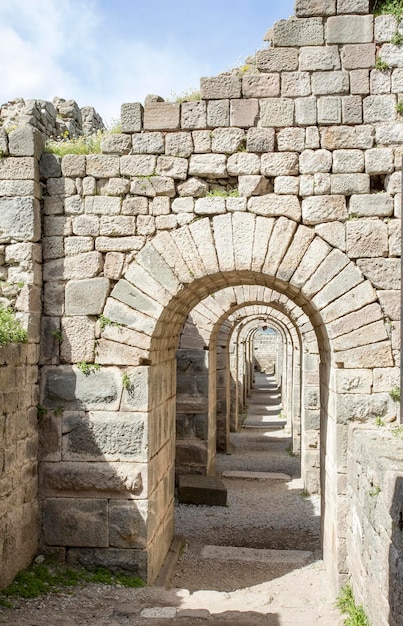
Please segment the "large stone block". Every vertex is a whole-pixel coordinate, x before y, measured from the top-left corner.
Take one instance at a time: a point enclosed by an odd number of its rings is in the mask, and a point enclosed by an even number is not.
[[[330,172],[332,164],[332,154],[327,150],[322,149],[318,150],[306,150],[302,152],[299,158],[299,168],[301,174],[314,174],[320,172]]]
[[[279,47],[296,46],[294,47],[305,46],[323,45],[324,41],[323,20],[314,16],[313,18],[306,18],[283,20],[276,22],[273,28],[273,44]]]
[[[86,172],[88,176],[92,176],[96,178],[104,178],[117,177],[120,175],[119,160],[119,155],[112,155],[92,154],[86,156]]]
[[[227,154],[236,152],[244,145],[245,139],[245,131],[240,128],[218,128],[212,132],[212,151],[214,152]]]
[[[341,194],[345,195],[360,194],[368,194],[370,190],[370,177],[366,174],[331,174],[331,190],[332,194]]]
[[[16,180],[37,179],[38,175],[38,165],[37,160],[33,157],[9,157],[0,159],[0,180]]]
[[[101,141],[101,149],[104,154],[111,154],[122,155],[129,154],[132,146],[132,139],[130,135],[124,134],[116,134],[118,133],[105,136]]]
[[[242,90],[244,98],[258,98],[275,97],[280,95],[280,73],[265,73],[267,74],[249,75],[245,75],[242,80]]]
[[[187,159],[175,157],[167,156],[160,156],[157,160],[156,173],[161,176],[170,177],[176,180],[185,180],[187,176],[188,164]]]
[[[336,0],[296,0],[295,7],[295,13],[297,17],[325,16],[335,15],[336,11]]]
[[[342,98],[342,118],[343,124],[361,124],[363,119],[362,106],[362,100],[360,96],[356,95],[348,96]]]
[[[157,154],[164,153],[165,146],[164,145],[164,138],[162,133],[158,132],[143,132],[145,133],[133,134],[131,139],[132,143],[132,154]],[[122,154],[128,154],[127,152]]]
[[[337,7],[337,14],[367,14],[370,9],[369,0],[338,0]]]
[[[179,501],[186,504],[217,506],[227,506],[227,491],[221,479],[215,476],[204,476],[187,474],[179,475],[179,486],[178,491]]]
[[[335,150],[333,153],[333,165],[332,170],[334,174],[347,173],[353,173],[355,172],[360,173],[364,171],[364,153],[360,150]]]
[[[351,216],[362,217],[388,217],[393,215],[393,198],[387,194],[362,194],[358,195],[352,195],[350,199],[349,211]]]
[[[64,413],[62,432],[62,459],[68,461],[147,461],[147,433],[146,420],[147,414],[130,412],[104,412],[96,411],[85,416],[72,412]]]
[[[326,40],[327,44],[347,44],[370,43],[373,41],[373,15],[365,15],[361,16],[357,15],[341,15],[339,16],[332,16],[328,18],[326,26]]]
[[[263,196],[255,197],[250,198],[248,202],[248,210],[254,214],[272,217],[284,216],[296,221],[301,220],[301,209],[298,197],[293,195],[286,195],[278,196],[275,194],[267,194]]]
[[[317,121],[317,98],[308,97],[306,98],[297,98],[295,101],[295,117],[296,123],[300,126],[309,126],[316,125]]]
[[[286,128],[279,131],[277,135],[277,147],[280,152],[301,152],[304,150],[305,146],[306,131],[302,128]]]
[[[201,198],[196,200],[195,207],[195,213],[199,215],[212,215],[221,214],[226,212],[225,198],[215,197],[207,197],[205,198]]]
[[[109,546],[108,529],[108,500],[68,498],[50,498],[45,501],[43,516],[43,531],[45,543],[50,546],[105,547]]]
[[[146,550],[132,549],[120,549],[110,547],[106,549],[88,548],[72,548],[68,551],[67,562],[69,565],[86,567],[87,569],[95,566],[107,568],[113,571],[119,572],[123,571],[128,572],[133,576],[138,576],[146,581],[149,570],[148,565],[148,556]]]
[[[293,126],[294,122],[294,102],[292,99],[282,98],[273,98],[269,99],[263,99],[260,101],[261,115],[261,127],[280,127]]]
[[[344,149],[367,149],[373,147],[373,127],[368,125],[359,127],[339,126],[332,127],[321,129],[321,140],[322,148],[325,148],[329,150]]]
[[[75,409],[96,410],[108,409],[113,411],[118,409],[122,387],[121,380],[118,370],[107,368],[92,371],[87,376],[79,368],[65,365],[54,368],[47,368],[43,370],[42,383],[42,404],[48,408],[58,408],[62,406],[67,410]]]
[[[314,47],[307,46],[302,48],[301,47],[299,61],[301,71],[332,71],[340,69],[340,56],[338,46]]]
[[[352,44],[343,46],[341,57],[344,69],[349,70],[353,70],[367,68],[373,68],[375,64],[375,43],[368,43],[366,44]]]
[[[325,125],[336,124],[341,123],[342,119],[342,105],[340,97],[321,97],[318,101],[318,123]]]
[[[247,139],[246,146],[248,152],[255,152],[259,153],[268,152],[274,152],[275,134],[275,130],[272,128],[250,128],[247,133]]]
[[[392,320],[400,320],[401,316],[400,296],[400,292],[395,290],[378,290],[378,296],[384,315]]]
[[[120,500],[109,500],[109,542],[111,546],[119,548],[145,548],[147,541],[148,501],[124,502]]]
[[[255,126],[259,117],[259,103],[257,99],[248,98],[250,99],[235,99],[231,100],[230,109],[230,125],[240,128],[247,128]]]
[[[148,411],[149,383],[149,368],[145,366],[140,367],[125,369],[128,379],[128,383],[123,389],[121,408],[124,411]]]
[[[342,71],[322,72],[316,71],[312,77],[312,88],[313,94],[317,96],[326,95],[347,94],[349,91],[349,77],[348,72]]]
[[[387,65],[391,68],[398,67],[403,67],[403,56],[401,46],[399,45],[389,44],[387,43],[382,46],[379,56],[380,60],[388,64]]]
[[[389,95],[375,95],[366,97],[363,102],[363,107],[364,123],[387,122],[394,118],[396,114],[396,96],[391,94]]]
[[[282,97],[303,97],[311,95],[312,92],[311,87],[311,80],[309,72],[288,72],[282,74],[281,85],[281,93]]]
[[[184,132],[179,132],[177,133],[170,133],[166,135],[165,140],[165,155],[171,156],[185,158],[189,157],[193,151],[193,146],[192,137],[190,133]]]
[[[260,158],[255,154],[250,154],[242,152],[243,153],[234,154],[229,157],[227,163],[227,171],[230,176],[251,175],[260,174]]]
[[[40,209],[39,202],[35,197],[26,196],[24,197],[0,197],[0,243],[8,243],[14,241],[38,241],[40,238]],[[0,158],[0,167],[2,161]]]
[[[156,156],[134,155],[128,155],[120,157],[120,164],[121,174],[124,176],[149,176],[153,175],[155,170],[156,164]]]
[[[71,281],[66,284],[66,302],[65,306],[66,315],[70,316],[80,315],[98,315],[102,312],[109,290],[109,279],[100,277],[86,280]]]
[[[289,47],[291,48],[271,48],[259,50],[256,55],[256,63],[258,69],[264,72],[274,72],[293,71],[298,69],[298,50],[295,48]]]
[[[180,128],[180,104],[175,103],[157,102],[146,104],[144,111],[144,129],[147,130],[154,131],[152,130],[163,131],[176,130]]]
[[[353,220],[348,222],[346,226],[347,244],[347,253],[350,258],[379,257],[387,256],[388,252],[388,234],[387,225],[383,222],[379,220],[364,220]]]
[[[302,218],[304,224],[312,225],[319,224],[323,222],[342,220],[348,219],[345,196],[339,195],[321,195],[321,196],[305,198],[302,202]]]
[[[283,175],[298,175],[299,170],[298,161],[298,154],[293,152],[288,153],[284,152],[278,153],[274,152],[272,153],[263,154],[261,158],[261,171],[263,175],[273,177]]]
[[[9,154],[12,156],[21,157],[34,157],[39,160],[43,152],[45,145],[45,136],[37,129],[31,126],[24,126],[9,132],[8,141]]]
[[[207,107],[205,101],[193,101],[191,102],[186,102],[182,103],[181,108],[181,127],[185,129],[189,129],[206,128],[207,124]]]
[[[189,176],[198,176],[212,178],[219,178],[227,176],[226,165],[226,156],[223,154],[209,154],[207,155],[191,155],[189,163]]]
[[[200,86],[202,98],[210,100],[214,99],[241,98],[241,79],[239,76],[230,74],[222,74],[214,77],[202,77],[200,80]]]
[[[357,264],[363,273],[371,282],[375,288],[390,290],[400,289],[401,267],[399,259],[382,259],[384,258],[372,259],[358,259]]]
[[[125,103],[121,105],[121,117],[122,133],[134,133],[142,131],[143,113],[143,106],[139,103]]]
[[[95,322],[86,316],[77,316],[75,317],[66,317],[62,318],[62,342],[60,346],[60,352],[61,360],[68,363],[87,362],[92,362],[94,358]]]

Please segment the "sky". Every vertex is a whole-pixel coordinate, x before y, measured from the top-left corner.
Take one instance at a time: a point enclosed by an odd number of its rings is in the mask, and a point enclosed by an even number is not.
[[[199,89],[200,76],[213,76],[243,64],[245,58],[266,45],[263,41],[264,34],[278,19],[285,19],[293,14],[294,0],[167,0],[0,0],[0,106],[16,97],[51,100],[56,96],[67,99],[75,99],[80,106],[94,106],[107,124],[113,124],[119,117],[121,104],[125,102],[143,102],[146,95],[151,93],[172,99],[186,92]]]

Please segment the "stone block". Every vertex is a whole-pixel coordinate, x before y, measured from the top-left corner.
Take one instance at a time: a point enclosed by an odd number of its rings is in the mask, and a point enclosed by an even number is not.
[[[128,155],[120,157],[120,168],[122,176],[150,176],[154,174],[156,163],[156,156],[136,155]]]
[[[351,195],[350,202],[349,211],[351,215],[362,217],[388,217],[393,215],[393,198],[387,194],[362,194],[360,195]]]
[[[303,223],[309,225],[319,224],[323,222],[343,220],[347,219],[347,210],[345,197],[341,195],[320,195],[322,196],[306,198],[302,200],[302,215]]]
[[[293,194],[298,195],[299,191],[299,181],[298,177],[292,176],[277,176],[274,181],[274,194],[284,195]],[[253,195],[260,195],[258,194],[250,194]]]
[[[39,241],[40,237],[40,209],[39,202],[35,197],[26,196],[24,197],[0,197],[0,243],[9,243],[13,241]]]
[[[119,155],[112,155],[92,154],[86,156],[86,172],[88,176],[92,176],[95,178],[104,178],[117,177],[120,175],[119,160]]]
[[[350,73],[350,88],[351,94],[362,95],[367,95],[370,93],[369,72],[368,70],[352,70]]]
[[[341,56],[342,62],[344,69],[351,70],[371,68],[375,65],[375,43],[367,43],[365,44],[352,44],[343,46]]]
[[[397,68],[393,70],[392,74],[391,89],[393,93],[402,93],[403,91],[403,68]]]
[[[206,476],[187,474],[183,474],[179,476],[178,496],[181,503],[188,504],[214,506],[227,506],[227,491],[221,479],[216,476]]]
[[[59,177],[62,175],[61,168],[61,157],[57,155],[52,154],[44,153],[41,157],[39,164],[39,168],[41,179],[45,179]]]
[[[373,15],[341,15],[329,17],[326,24],[326,44],[348,44],[371,43],[373,40]]]
[[[264,72],[273,72],[294,71],[298,69],[298,51],[296,48],[291,47],[287,48],[271,48],[260,50],[256,53],[256,60],[257,68]]]
[[[397,257],[401,256],[401,224],[399,220],[392,220],[388,225],[389,249],[389,257]]]
[[[149,570],[148,563],[148,556],[146,551],[135,549],[121,549],[109,547],[108,549],[86,548],[72,548],[68,551],[67,558],[67,563],[73,567],[82,566],[88,569],[95,566],[107,568],[113,571],[121,571],[128,572],[133,576],[138,576],[144,580],[147,580],[147,574]]]
[[[270,181],[263,176],[257,175],[250,175],[246,176],[239,176],[238,183],[238,190],[241,197],[247,198],[253,196],[263,195],[269,193],[273,191],[273,186]],[[298,182],[298,180],[296,177],[292,177],[292,178]]]
[[[158,132],[146,132],[138,134],[133,134],[131,139],[132,145],[132,154],[159,154],[164,153],[165,146],[164,145],[164,137],[162,133]]]
[[[295,13],[297,17],[327,16],[335,15],[336,11],[336,0],[296,0],[295,7]]]
[[[397,366],[392,368],[375,368],[373,372],[373,389],[374,393],[385,392],[389,392],[392,388],[396,387],[400,387],[400,370]]]
[[[301,18],[297,19],[293,18],[276,22],[273,28],[273,44],[277,47],[286,47],[290,46],[294,47],[307,46],[324,45],[323,19],[316,17],[311,18]]]
[[[386,63],[390,68],[399,67],[403,67],[403,56],[401,46],[387,43],[382,46],[379,56],[380,59]]]
[[[371,95],[391,94],[391,72],[377,69],[373,69],[370,73],[370,89]]]
[[[256,125],[259,117],[259,103],[257,99],[248,98],[250,99],[232,99],[230,105],[230,125],[241,128],[248,128]]]
[[[370,177],[366,174],[359,173],[357,174],[331,174],[331,190],[332,194],[352,195],[355,194],[368,194],[370,190]]]
[[[20,157],[33,157],[38,160],[40,159],[45,147],[45,136],[40,131],[33,127],[26,125],[28,126],[20,127],[8,133],[8,151],[11,156]]]
[[[179,198],[175,198],[172,203],[171,208],[173,213],[193,213],[194,209],[194,201],[193,197],[181,197]]]
[[[144,110],[141,103],[125,103],[121,105],[121,124],[123,133],[134,133],[142,131],[143,118],[143,114]]]
[[[281,83],[281,97],[303,97],[311,95],[311,80],[309,72],[287,72],[282,74]]]
[[[245,139],[245,130],[238,128],[218,128],[212,132],[212,151],[215,152],[228,154],[236,152],[244,145]]]
[[[174,178],[166,176],[153,176],[150,180],[151,184],[155,191],[158,196],[166,196],[172,199],[176,194],[176,190],[175,185]]]
[[[254,214],[270,217],[277,217],[282,216],[287,217],[295,221],[300,221],[301,217],[301,209],[298,197],[294,195],[288,195],[278,196],[275,194],[265,194],[267,195],[256,197],[251,197],[248,202],[248,210]]]
[[[62,158],[61,164],[61,168],[63,176],[74,177],[84,177],[86,173],[86,156],[82,155],[68,154]]]
[[[33,157],[8,157],[6,158],[0,159],[0,180],[16,180],[37,179],[38,175],[38,167],[37,160]]]
[[[223,154],[210,154],[206,155],[191,155],[189,163],[189,176],[198,176],[212,178],[219,178],[227,176],[226,165],[226,156]]]
[[[14,181],[0,180],[0,196],[33,196],[38,199],[42,198],[41,197],[41,189],[38,182],[33,180],[19,181]],[[54,200],[49,197],[47,197],[48,203],[45,214],[49,214],[49,201]]]
[[[187,159],[176,157],[165,156],[161,156],[157,158],[156,173],[161,176],[170,177],[177,180],[185,180],[187,177],[188,162]]]
[[[336,221],[337,222],[332,222],[322,223],[315,226],[315,230],[321,238],[332,246],[346,252],[346,242],[345,227],[344,223]]]
[[[95,215],[83,215],[77,217],[73,219],[72,224],[72,229],[74,234],[80,236],[95,236],[99,235],[99,218]]]
[[[225,99],[221,100],[212,100],[207,103],[207,126],[211,128],[222,127],[229,126],[229,99]]]
[[[295,117],[296,123],[300,126],[307,126],[316,125],[317,121],[317,99],[309,97],[307,98],[297,98],[295,101]]]
[[[375,148],[366,151],[365,156],[365,170],[368,174],[372,175],[391,174],[394,170],[394,154],[392,148]]]
[[[342,97],[342,120],[343,124],[361,124],[363,119],[362,102],[362,98],[357,95],[351,95],[353,96]]]
[[[328,124],[337,124],[341,123],[342,119],[342,112],[341,97],[322,97],[318,99],[318,123],[323,125]]]
[[[400,289],[400,282],[401,270],[399,261],[396,259],[385,259],[380,258],[376,259],[358,259],[357,264],[363,273],[365,277],[369,279],[375,288],[390,290]]]
[[[345,94],[349,92],[349,77],[348,72],[342,71],[322,72],[316,71],[312,77],[312,88],[313,94],[317,96],[324,95],[328,95]]]
[[[43,525],[44,540],[47,545],[86,547],[108,547],[109,543],[108,532],[108,500],[72,498],[49,498],[44,502]]]
[[[277,135],[277,146],[279,151],[296,152],[302,152],[305,148],[305,138],[306,134],[305,129],[301,128],[286,128],[279,131]]]
[[[246,198],[242,197],[236,198],[238,197],[229,197],[225,199],[226,203],[226,206],[227,212],[231,212],[246,211],[247,209],[247,203]]]
[[[60,346],[60,352],[61,360],[68,363],[87,362],[92,362],[94,357],[95,322],[86,316],[77,316],[75,317],[66,317],[62,318],[62,336],[63,340]]]
[[[115,252],[109,252],[105,255],[104,272],[104,277],[113,280],[118,280],[121,278],[123,270],[123,266],[125,258],[124,254]]]
[[[373,130],[372,126],[351,127],[347,126],[335,126],[337,127],[332,127],[321,129],[321,140],[322,148],[325,148],[329,150],[344,149],[367,149],[373,147]]]
[[[320,172],[328,172],[331,170],[332,162],[332,154],[327,150],[322,149],[318,150],[304,150],[299,157],[299,170],[301,174],[314,174]],[[263,157],[262,162],[263,164]]]
[[[147,529],[148,501],[127,502],[120,500],[109,500],[109,542],[111,546],[119,548],[145,548],[147,541]]]
[[[211,132],[206,130],[202,130],[198,131],[192,131],[192,136],[194,147],[194,153],[207,153],[211,151]]]
[[[194,101],[190,102],[183,102],[181,106],[181,127],[185,129],[191,129],[206,128],[207,124],[207,106],[205,101]]]
[[[126,134],[117,134],[114,133],[104,136],[101,141],[101,149],[102,153],[107,154],[125,155],[130,153],[132,145],[132,140],[130,135]]]
[[[190,133],[184,132],[179,132],[177,133],[170,133],[166,134],[165,139],[165,154],[169,156],[179,157],[184,158],[188,158],[192,154],[193,150],[193,146],[192,137]]]
[[[62,458],[67,461],[147,461],[146,414],[135,412],[115,412],[91,411],[85,416],[72,412],[64,413],[62,432],[63,445]]]
[[[260,98],[275,97],[280,95],[280,73],[266,73],[255,75],[256,74],[242,76],[242,92],[244,98]]]
[[[366,14],[370,11],[369,0],[338,0],[337,9],[337,14]]]
[[[272,98],[270,99],[262,99],[260,102],[261,116],[261,120],[260,122],[262,127],[279,127],[294,126],[294,102],[292,99],[280,98]]]
[[[335,150],[333,153],[333,166],[332,170],[335,174],[359,172],[360,173],[364,171],[364,153],[360,150]]]
[[[196,200],[194,212],[197,214],[202,215],[210,215],[221,214],[226,212],[225,198],[216,197],[207,197]]]
[[[273,128],[251,128],[247,131],[247,135],[246,146],[248,152],[255,152],[259,153],[268,152],[273,152],[275,143],[275,132]]]
[[[176,130],[180,128],[180,113],[181,107],[178,103],[154,102],[146,105],[144,111],[144,129],[152,131],[163,131]]]
[[[363,109],[364,123],[386,122],[395,118],[396,112],[396,95],[375,95],[364,98],[363,103]]]
[[[200,86],[201,94],[203,99],[211,100],[216,99],[237,98],[241,98],[241,79],[239,76],[230,74],[222,74],[214,77],[202,77],[200,80]]]
[[[100,219],[100,236],[118,236],[131,235],[135,234],[135,218],[130,216],[102,216]]]
[[[261,158],[261,171],[263,175],[273,177],[273,176],[288,175],[298,175],[299,172],[298,159],[299,154],[291,152],[289,153],[285,152],[279,153],[274,152],[272,153],[263,154]]]
[[[377,292],[378,296],[381,306],[383,312],[385,316],[392,320],[400,320],[401,316],[400,295],[399,291],[391,290],[382,290]]]
[[[255,154],[251,154],[243,152],[235,154],[229,156],[227,162],[227,171],[230,176],[249,175],[253,175],[260,174],[260,158]]]
[[[301,72],[320,71],[332,71],[340,69],[340,56],[338,46],[314,47],[307,46],[300,49],[299,65]]]
[[[380,220],[367,220],[366,219],[349,221],[346,225],[347,243],[347,253],[350,258],[378,257],[387,256],[388,252],[388,238],[387,225]]]
[[[113,411],[118,410],[121,392],[121,379],[118,371],[110,368],[103,368],[93,371],[87,376],[78,368],[66,365],[55,368],[46,368],[42,381],[42,396],[43,404],[50,409],[62,406],[67,410],[79,409],[88,410],[94,409],[99,410],[108,409]]]
[[[86,280],[69,281],[66,286],[66,315],[72,316],[93,315],[98,315],[102,313],[109,290],[109,279],[100,277]]]

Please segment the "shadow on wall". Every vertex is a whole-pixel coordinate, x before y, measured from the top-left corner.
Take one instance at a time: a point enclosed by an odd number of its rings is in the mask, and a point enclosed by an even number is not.
[[[130,411],[130,392],[122,386],[122,376],[118,368],[106,367],[85,373],[76,366],[64,365],[56,367],[44,367],[42,371],[42,405],[40,419],[40,496],[42,504],[42,551],[70,564],[94,565],[123,570],[147,579],[147,555],[145,551],[149,538],[156,532],[151,523],[147,525],[148,511],[152,504],[151,488],[147,480],[147,433],[145,413]],[[140,383],[138,367],[134,375],[129,369],[128,376],[132,375],[134,392]]]
[[[400,626],[403,622],[403,476],[397,477],[394,492],[390,513],[392,521],[392,532],[391,543],[389,549],[389,601],[390,611],[388,624],[391,626]]]

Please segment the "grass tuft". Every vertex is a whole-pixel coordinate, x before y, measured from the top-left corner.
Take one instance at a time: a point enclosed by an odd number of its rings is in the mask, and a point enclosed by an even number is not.
[[[0,304],[0,347],[8,345],[12,343],[26,343],[28,339],[26,330],[22,328],[20,322],[16,319],[14,311],[10,308],[6,308]]]
[[[366,616],[362,606],[356,606],[351,585],[347,584],[341,590],[336,604],[337,608],[341,610],[347,616],[344,622],[344,626],[371,626]]]

